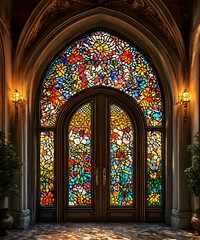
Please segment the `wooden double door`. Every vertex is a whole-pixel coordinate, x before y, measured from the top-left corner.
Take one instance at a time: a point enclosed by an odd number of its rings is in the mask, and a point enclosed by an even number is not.
[[[144,143],[143,145],[144,126],[140,111],[130,98],[119,92],[107,89],[98,88],[79,95],[70,101],[66,107],[61,113],[57,133],[57,156],[59,160],[57,167],[57,219],[69,221],[144,221],[145,215],[145,190]]]

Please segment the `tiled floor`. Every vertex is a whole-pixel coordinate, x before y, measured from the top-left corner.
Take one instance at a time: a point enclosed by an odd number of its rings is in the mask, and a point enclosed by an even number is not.
[[[200,239],[200,237],[196,236],[194,231],[188,231],[177,229],[172,228],[163,224],[155,224],[123,223],[63,223],[59,224],[53,223],[52,224],[48,223],[49,224],[37,224],[33,226],[26,230],[18,230],[10,229],[8,236],[0,238],[2,240],[13,240],[17,239],[24,240],[46,240],[50,239],[57,240],[69,240],[67,239],[75,240],[79,239],[84,240],[97,240],[101,239],[106,240],[115,240],[119,239],[124,240],[132,239],[137,240],[147,239],[150,240],[161,240],[159,239],[168,240],[184,240],[189,239],[194,240]]]

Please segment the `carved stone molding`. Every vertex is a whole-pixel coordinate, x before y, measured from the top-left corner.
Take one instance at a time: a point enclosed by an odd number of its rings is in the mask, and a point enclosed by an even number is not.
[[[49,24],[47,23],[53,20],[51,19],[55,19],[58,14],[67,10],[70,9],[74,1],[75,0],[52,0],[48,7],[45,9],[43,13],[36,22],[32,30],[27,43],[27,47],[32,43],[37,36],[43,26]]]
[[[74,11],[75,13],[80,12],[82,8],[83,11],[100,6],[107,8],[112,8],[117,9],[123,6],[124,12],[122,13],[129,15],[130,17],[134,16],[134,12],[138,13],[146,19],[147,26],[149,24],[163,33],[163,37],[168,40],[169,45],[178,55],[182,56],[184,51],[182,46],[181,37],[178,28],[170,16],[168,11],[162,2],[157,2],[153,0],[104,0],[53,0],[49,1],[49,5],[41,11],[39,18],[35,21],[34,25],[31,30],[25,41],[25,48],[28,49],[30,45],[34,42],[38,35],[44,31],[50,26],[54,24],[54,20],[56,20],[68,14],[72,16]],[[171,23],[166,19],[171,18]],[[137,20],[140,21],[140,19]]]
[[[175,49],[176,49],[176,43],[174,37],[171,33],[169,29],[169,26],[166,25],[165,21],[161,15],[160,10],[160,9],[155,6],[158,6],[154,4],[152,0],[151,1],[147,0],[134,0],[130,1],[126,1],[132,8],[133,9],[137,10],[144,14],[152,23],[160,29],[167,38],[171,47]]]
[[[9,3],[9,1],[2,0],[1,4],[0,5],[0,23],[7,32],[10,32],[11,28],[10,23],[11,9],[10,5],[11,6]]]

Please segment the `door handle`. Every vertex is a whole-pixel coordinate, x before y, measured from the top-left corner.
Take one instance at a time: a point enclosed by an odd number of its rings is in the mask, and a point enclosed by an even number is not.
[[[106,168],[104,166],[103,171],[103,185],[105,188],[106,184],[106,179],[107,181],[106,176]]]
[[[96,168],[95,173],[95,178],[96,186],[99,186],[99,168]]]

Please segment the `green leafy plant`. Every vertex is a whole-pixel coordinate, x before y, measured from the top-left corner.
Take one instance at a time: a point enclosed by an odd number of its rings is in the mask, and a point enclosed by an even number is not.
[[[188,167],[184,172],[186,173],[188,186],[189,190],[197,197],[200,199],[200,135],[198,131],[194,137],[194,143],[188,146],[188,149],[191,155],[192,165],[193,166]]]
[[[19,177],[21,174],[21,169],[22,163],[16,153],[14,146],[10,143],[6,141],[6,137],[4,132],[0,131],[0,208],[3,208],[5,202],[5,198],[14,194],[17,194],[19,190]]]

